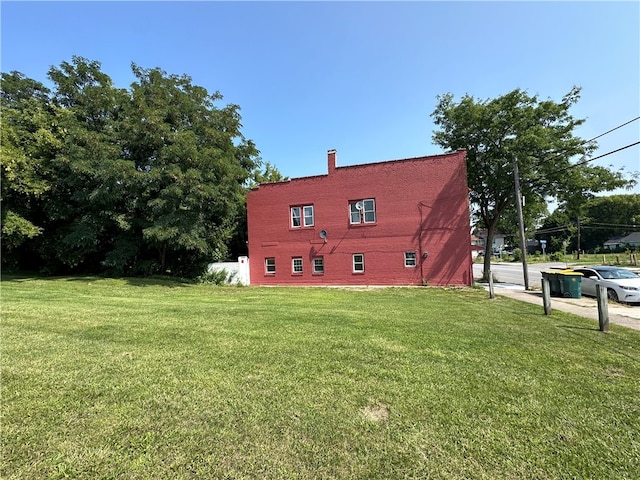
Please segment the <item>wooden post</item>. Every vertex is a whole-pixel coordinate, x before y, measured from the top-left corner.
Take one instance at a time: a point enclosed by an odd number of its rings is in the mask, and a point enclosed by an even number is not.
[[[602,257],[602,264],[605,265],[606,265],[606,258],[604,254]]]
[[[603,285],[597,285],[596,288],[598,309],[599,325],[599,330],[602,332],[608,332],[609,328],[608,301],[607,294],[607,288]]]
[[[493,275],[491,271],[489,271],[489,289],[490,299],[494,299],[495,297],[494,287],[493,280]]]
[[[549,279],[543,276],[541,284],[542,284],[543,306],[545,315],[551,315],[551,303],[550,288],[550,284]]]

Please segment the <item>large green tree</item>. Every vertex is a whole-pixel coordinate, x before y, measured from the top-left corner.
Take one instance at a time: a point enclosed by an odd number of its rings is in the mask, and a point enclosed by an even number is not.
[[[51,187],[51,162],[61,147],[60,137],[49,95],[50,91],[42,84],[26,77],[18,72],[2,75],[1,99],[2,117],[0,160],[1,184],[1,212],[3,263],[11,259],[15,264],[20,260],[16,257],[19,249],[25,242],[42,234],[43,230],[43,219],[37,208],[38,201]]]
[[[126,206],[127,198],[130,193],[127,183],[134,170],[128,162],[122,158],[122,143],[119,134],[129,96],[124,89],[115,88],[110,77],[102,71],[100,63],[79,57],[73,57],[72,62],[62,62],[59,67],[51,67],[47,74],[54,86],[52,101],[56,109],[56,122],[62,130],[62,146],[53,163],[53,182],[43,207],[47,221],[46,226],[47,234],[37,246],[50,270],[81,269],[94,272],[101,269],[106,255],[110,252],[119,232],[118,226],[127,210]]]
[[[203,268],[206,262],[226,258],[227,246],[236,228],[235,218],[244,200],[244,185],[257,165],[258,152],[253,143],[242,136],[239,109],[236,104],[218,108],[214,104],[223,98],[218,92],[210,94],[203,88],[192,84],[188,76],[168,75],[160,69],[143,69],[133,64],[133,69],[138,81],[132,85],[132,100],[124,136],[125,151],[139,173],[137,206],[142,234],[145,241],[156,249],[160,270],[192,275]]]
[[[575,135],[575,129],[585,121],[570,115],[570,109],[579,99],[579,88],[573,88],[561,101],[543,100],[518,88],[495,99],[479,100],[467,94],[456,103],[452,94],[440,95],[432,117],[439,128],[433,135],[434,143],[446,149],[465,149],[467,153],[468,182],[473,213],[479,224],[487,229],[487,244],[490,249],[497,226],[515,208],[514,161],[518,165],[523,195],[527,200],[526,205],[538,206],[549,199],[554,198],[561,202],[569,202],[577,196],[586,198],[596,192],[618,188],[628,183],[620,173],[573,160],[587,158],[596,148],[595,142],[588,142]],[[490,255],[485,255],[485,274],[490,271]]]
[[[207,263],[225,257],[243,211],[246,186],[260,171],[262,164],[255,145],[242,135],[238,105],[217,106],[223,96],[195,85],[187,75],[170,75],[159,69],[145,69],[133,64],[132,69],[135,79],[129,89],[116,88],[99,63],[74,56],[71,61],[49,69],[48,76],[53,86],[50,92],[41,84],[16,72],[3,76],[2,89],[3,126],[2,133],[2,246],[4,264],[10,259],[19,267],[31,266],[20,260],[20,250],[46,271],[106,271],[116,274],[170,273],[187,276],[200,274]],[[274,175],[268,164],[264,175]]]
[[[633,232],[640,231],[640,194],[619,194],[618,195],[600,196],[589,199],[582,208],[582,213],[580,224],[580,248],[589,251],[598,251],[602,249],[604,242],[612,238],[625,236]],[[578,223],[575,217],[567,212],[567,205],[561,205],[550,215],[544,220],[539,237],[546,239],[551,246],[551,251],[561,250],[564,241],[570,250],[578,250]]]

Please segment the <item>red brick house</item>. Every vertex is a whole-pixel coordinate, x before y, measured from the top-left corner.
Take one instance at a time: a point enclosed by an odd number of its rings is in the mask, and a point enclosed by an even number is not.
[[[250,280],[252,285],[470,285],[473,283],[468,192],[464,151],[440,155],[352,166],[337,167],[335,149],[328,152],[328,174],[263,184],[250,191],[247,198]]]

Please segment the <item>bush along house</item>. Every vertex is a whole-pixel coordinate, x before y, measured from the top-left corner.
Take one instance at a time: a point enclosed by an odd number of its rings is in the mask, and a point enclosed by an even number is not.
[[[328,153],[328,174],[262,184],[250,191],[247,198],[250,283],[256,285],[445,285],[471,286],[473,281],[468,190],[466,176],[465,151],[432,156],[340,167],[336,166],[336,151],[331,149]]]

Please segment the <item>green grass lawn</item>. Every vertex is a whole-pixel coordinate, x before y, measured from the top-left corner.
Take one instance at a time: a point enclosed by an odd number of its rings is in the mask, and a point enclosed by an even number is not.
[[[491,301],[483,290],[423,288],[357,289],[226,287],[181,284],[166,281],[83,278],[33,279],[5,277],[2,282],[1,358],[2,386],[0,478],[7,479],[79,478],[122,479],[570,479],[640,479],[640,333],[613,325],[609,334],[599,333],[597,322],[558,312],[545,318],[541,306],[500,298]]]

